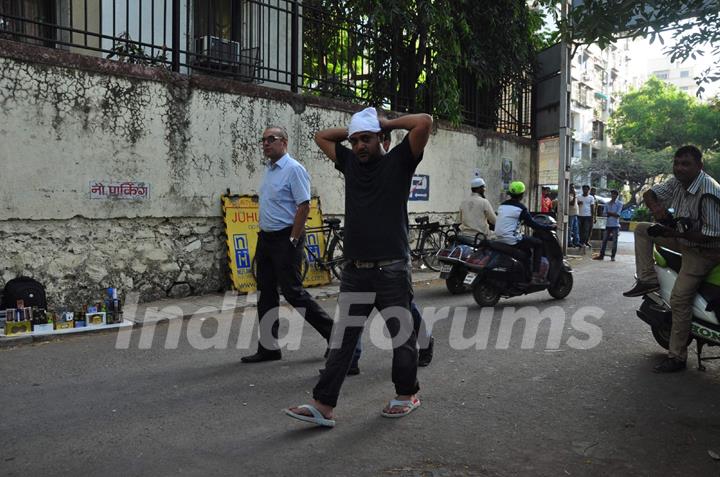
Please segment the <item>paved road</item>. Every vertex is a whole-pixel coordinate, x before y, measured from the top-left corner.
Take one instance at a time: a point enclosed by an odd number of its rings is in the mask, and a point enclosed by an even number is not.
[[[139,349],[136,335],[127,350],[115,350],[116,334],[81,336],[0,351],[0,368],[3,378],[0,418],[0,475],[367,475],[408,476],[720,475],[720,462],[711,460],[709,449],[720,454],[720,364],[710,364],[706,373],[691,369],[681,374],[659,375],[649,372],[662,355],[645,325],[634,316],[635,301],[619,297],[633,271],[632,257],[624,253],[616,263],[576,260],[576,287],[568,299],[557,303],[544,293],[502,301],[493,315],[480,318],[471,296],[450,297],[438,281],[417,288],[417,301],[423,306],[468,307],[465,337],[473,336],[478,324],[492,324],[486,349],[453,350],[449,342],[459,342],[448,319],[436,324],[437,353],[432,366],[420,370],[422,407],[413,415],[399,420],[383,419],[378,413],[393,391],[390,381],[390,353],[367,345],[360,376],[348,378],[337,411],[338,426],[331,430],[313,428],[282,416],[281,408],[306,401],[314,384],[324,348],[320,338],[309,329],[301,349],[285,353],[283,361],[243,366],[238,359],[246,352],[234,349],[194,350],[183,337],[177,349],[162,348],[167,326],[162,326],[151,349]],[[567,315],[558,349],[546,349],[548,326],[542,326],[533,349],[522,349],[523,325],[516,325],[507,349],[498,349],[503,310],[533,305],[545,311],[560,303]],[[586,344],[594,328],[574,325],[569,317],[586,305],[604,309],[601,319],[589,318],[583,323],[598,326],[603,334],[598,345],[589,350],[573,349],[571,337]],[[233,320],[232,336],[237,336],[240,318]],[[206,336],[212,335],[213,320],[207,320]],[[330,310],[335,303],[328,299],[322,303]]]

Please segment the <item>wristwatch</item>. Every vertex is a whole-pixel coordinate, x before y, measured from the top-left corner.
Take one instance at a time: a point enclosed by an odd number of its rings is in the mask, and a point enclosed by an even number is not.
[[[296,238],[290,237],[290,243],[291,243],[293,247],[297,247],[297,246],[299,242],[298,238]]]

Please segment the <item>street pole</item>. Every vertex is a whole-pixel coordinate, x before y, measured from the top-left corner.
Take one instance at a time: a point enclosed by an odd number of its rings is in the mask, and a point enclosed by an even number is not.
[[[560,80],[559,156],[558,167],[558,196],[557,219],[558,234],[564,254],[567,252],[568,220],[567,216],[568,210],[569,162],[569,153],[571,149],[572,132],[569,126],[570,115],[569,111],[571,84],[571,73],[570,44],[563,39],[561,43]],[[562,2],[561,18],[567,20],[570,4],[567,0]]]

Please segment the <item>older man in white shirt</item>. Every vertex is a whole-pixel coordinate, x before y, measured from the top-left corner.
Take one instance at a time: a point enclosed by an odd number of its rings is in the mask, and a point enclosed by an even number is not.
[[[480,233],[487,237],[490,235],[490,229],[489,224],[495,225],[496,219],[496,215],[489,201],[484,197],[485,189],[485,182],[481,177],[476,177],[471,180],[471,196],[462,202],[460,208],[460,228],[464,235],[475,235]]]

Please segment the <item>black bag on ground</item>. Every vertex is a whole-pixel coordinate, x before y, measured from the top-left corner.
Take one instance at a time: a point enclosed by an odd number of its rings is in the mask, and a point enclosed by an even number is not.
[[[46,295],[43,285],[35,279],[27,277],[18,277],[8,281],[5,286],[3,291],[1,309],[15,308],[18,300],[23,300],[25,307],[35,307],[45,309],[47,308]]]

